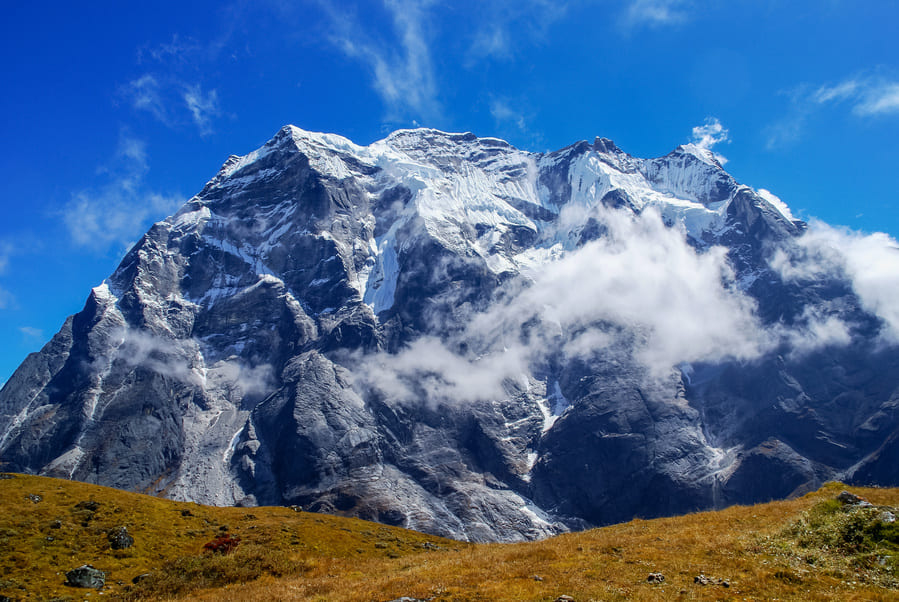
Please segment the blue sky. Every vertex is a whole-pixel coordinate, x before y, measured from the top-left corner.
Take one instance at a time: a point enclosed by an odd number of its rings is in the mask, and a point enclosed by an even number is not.
[[[202,187],[230,154],[244,154],[261,145],[287,122],[309,130],[335,132],[365,145],[398,128],[419,125],[505,138],[521,149],[551,151],[581,140],[605,135],[634,156],[660,156],[684,142],[700,141],[727,159],[726,167],[741,183],[770,190],[789,204],[794,214],[867,232],[899,233],[899,195],[896,191],[899,126],[899,1],[858,2],[839,0],[558,0],[471,2],[388,0],[365,2],[218,1],[214,2],[13,3],[5,7],[0,34],[3,127],[0,150],[0,382],[4,382],[28,353],[39,349],[84,302],[90,289],[112,272],[125,251],[155,221],[165,218]]]

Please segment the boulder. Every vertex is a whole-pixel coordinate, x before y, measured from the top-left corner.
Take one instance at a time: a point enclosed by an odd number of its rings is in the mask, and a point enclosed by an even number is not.
[[[73,587],[97,589],[102,588],[105,584],[106,573],[95,568],[88,564],[71,570],[66,573],[66,585]]]
[[[134,538],[127,532],[127,528],[124,526],[120,526],[108,532],[108,540],[112,549],[117,550],[130,548],[134,543]]]

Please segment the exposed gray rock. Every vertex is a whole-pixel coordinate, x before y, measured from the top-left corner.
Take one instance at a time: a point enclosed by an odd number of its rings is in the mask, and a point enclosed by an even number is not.
[[[73,587],[84,588],[98,589],[102,588],[105,584],[106,573],[93,567],[94,566],[88,564],[71,570],[66,573],[66,585]]]
[[[845,505],[854,505],[858,504],[864,500],[860,497],[845,490],[844,490],[835,498],[840,502]]]
[[[424,129],[400,131],[369,147],[287,126],[257,152],[234,158],[173,216],[154,225],[41,351],[28,357],[0,391],[0,464],[4,469],[70,478],[216,505],[278,504],[349,515],[468,540],[527,540],[594,525],[798,495],[834,478],[899,485],[895,459],[899,438],[899,352],[880,337],[883,322],[864,307],[847,279],[838,273],[788,281],[770,266],[776,254],[800,253],[796,240],[807,229],[724,172],[712,156],[688,145],[658,159],[636,159],[601,137],[546,154],[525,153],[500,140]],[[659,329],[689,341],[695,335],[679,324],[636,325],[612,312],[568,322],[547,296],[525,303],[562,258],[608,246],[610,261],[621,255],[615,224],[660,220],[659,231],[639,244],[651,247],[675,231],[679,249],[700,257],[726,257],[726,292],[742,301],[758,329],[803,331],[811,315],[833,317],[851,326],[853,342],[798,352],[788,338],[746,360],[715,356],[685,365],[673,359],[658,372],[647,368],[647,346]],[[552,291],[579,308],[596,306],[619,295],[614,283],[579,300],[579,290]],[[100,506],[78,505],[85,523]],[[664,299],[677,298],[676,281]]]
[[[868,508],[873,507],[873,504],[861,497],[844,490],[835,498],[845,506],[847,505],[860,508]]]
[[[719,578],[700,574],[694,578],[694,583],[702,586],[713,585],[717,585],[726,588],[730,588],[730,583],[726,580]]]
[[[110,531],[107,536],[111,549],[118,550],[130,548],[134,543],[134,538],[127,532],[127,528],[124,526],[120,526]]]

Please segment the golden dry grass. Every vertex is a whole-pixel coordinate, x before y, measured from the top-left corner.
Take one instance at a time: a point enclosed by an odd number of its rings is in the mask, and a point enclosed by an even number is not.
[[[898,600],[898,590],[861,582],[854,574],[802,563],[782,545],[771,547],[810,507],[837,494],[844,486],[835,483],[800,499],[655,520],[643,520],[522,544],[466,544],[356,520],[270,508],[213,508],[173,502],[76,483],[22,476],[0,482],[0,499],[9,510],[0,520],[0,564],[4,576],[0,596],[47,598],[74,595],[83,600],[84,591],[61,586],[64,571],[87,562],[110,573],[104,597],[143,597],[147,599],[248,600],[335,600],[386,601],[403,596],[439,600],[554,600],[565,593],[578,601],[609,600]],[[223,525],[243,540],[231,557],[204,556],[201,545],[219,533]],[[124,523],[137,541],[133,549],[117,552],[108,549],[104,530]],[[899,505],[899,489],[849,489],[876,504]],[[92,497],[104,504],[86,528],[70,510],[78,501]],[[64,521],[59,541],[45,542],[51,520]],[[221,577],[215,586],[196,589],[205,570]],[[126,592],[131,577],[149,570],[155,576]],[[699,573],[729,584],[695,585]],[[647,583],[649,572],[661,572],[666,578],[663,584]],[[35,504],[25,497],[32,492],[45,497]],[[181,509],[191,509],[192,517],[181,517]],[[9,588],[10,580],[26,589]]]

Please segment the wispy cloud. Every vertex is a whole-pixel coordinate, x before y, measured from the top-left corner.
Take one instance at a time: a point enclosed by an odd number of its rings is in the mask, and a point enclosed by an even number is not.
[[[689,10],[692,4],[692,0],[629,0],[621,18],[623,24],[626,28],[647,27],[658,27],[676,25],[687,21],[689,17]]]
[[[122,94],[127,97],[136,110],[148,112],[159,121],[167,125],[171,122],[163,99],[159,83],[153,75],[146,74],[130,82],[123,87]]]
[[[494,98],[490,104],[490,112],[497,124],[510,124],[522,132],[527,132],[527,121],[523,113],[513,108],[506,99],[502,99]]]
[[[479,10],[483,11],[474,28],[466,57],[466,65],[471,68],[483,60],[492,60],[505,61],[514,59],[518,50],[523,46],[543,42],[549,29],[567,14],[571,0],[532,0],[528,2],[521,2],[514,0],[498,0],[480,5]]]
[[[848,80],[834,86],[823,86],[819,88],[811,94],[811,99],[817,103],[825,103],[837,100],[843,100],[856,94],[860,84],[854,80]]]
[[[500,24],[492,23],[492,24],[476,31],[468,53],[470,65],[482,58],[487,58],[505,60],[512,58],[513,54],[513,45],[508,30]]]
[[[40,341],[44,340],[44,330],[37,328],[28,326],[24,326],[19,328],[20,333],[27,339],[33,341]]]
[[[851,114],[863,118],[873,118],[899,114],[899,81],[881,76],[861,75],[845,79],[837,83],[814,87],[807,84],[801,85],[785,94],[790,100],[790,112],[786,117],[770,125],[767,129],[768,138],[767,143],[769,150],[793,144],[801,138],[807,124],[814,114],[828,107],[846,107]]]
[[[138,49],[138,63],[167,63],[174,62],[180,64],[185,63],[204,53],[204,47],[195,39],[188,37],[187,38],[174,34],[171,41],[151,46],[144,46]]]
[[[9,263],[9,257],[12,252],[12,246],[7,243],[0,242],[0,274],[3,274],[7,268]]]
[[[206,135],[212,133],[211,123],[212,119],[220,114],[217,91],[214,89],[205,94],[199,84],[188,86],[183,93],[183,98],[201,134]]]
[[[691,143],[700,148],[709,151],[721,165],[725,164],[727,160],[724,156],[713,152],[712,149],[716,145],[730,142],[729,135],[729,130],[724,127],[716,117],[707,117],[703,125],[693,127]]]
[[[9,258],[13,251],[13,246],[5,242],[0,242],[0,275],[4,274],[9,264]],[[5,309],[11,305],[14,299],[12,294],[0,286],[0,309]]]
[[[127,101],[136,111],[148,113],[159,122],[170,128],[180,128],[193,124],[203,137],[213,133],[213,121],[222,114],[217,90],[203,85],[201,67],[219,56],[224,47],[223,42],[229,39],[233,32],[228,18],[225,31],[220,38],[204,45],[192,38],[186,38],[174,35],[170,42],[139,48],[137,55],[137,64],[146,72],[118,88],[119,96]],[[222,14],[227,14],[234,11],[226,7]]]
[[[177,127],[191,121],[203,136],[213,133],[212,120],[221,115],[217,89],[204,91],[200,83],[190,83],[180,78],[172,76],[159,76],[147,73],[120,88],[120,93],[131,105],[135,110],[147,112],[160,122],[168,127]]]
[[[895,82],[883,82],[875,86],[868,87],[857,104],[852,108],[856,114],[864,116],[871,116],[896,113],[899,113],[899,83]]]
[[[163,218],[172,213],[184,202],[179,195],[164,195],[148,190],[144,181],[149,168],[144,142],[122,134],[116,155],[110,165],[101,170],[109,179],[104,185],[76,193],[63,209],[62,218],[74,242],[80,246],[100,251],[115,245],[122,247],[131,243],[145,230],[148,223]]]
[[[851,78],[834,85],[820,87],[811,94],[811,100],[818,104],[849,102],[853,113],[860,116],[875,116],[893,113],[899,113],[899,82],[877,78]]]
[[[384,0],[392,22],[392,38],[386,41],[379,36],[385,32],[376,32],[360,23],[344,6],[338,7],[326,2],[322,6],[332,26],[331,41],[348,56],[361,61],[371,69],[373,88],[382,99],[389,113],[388,118],[394,120],[413,118],[429,120],[438,117],[442,112],[427,34],[429,1],[424,0]]]

